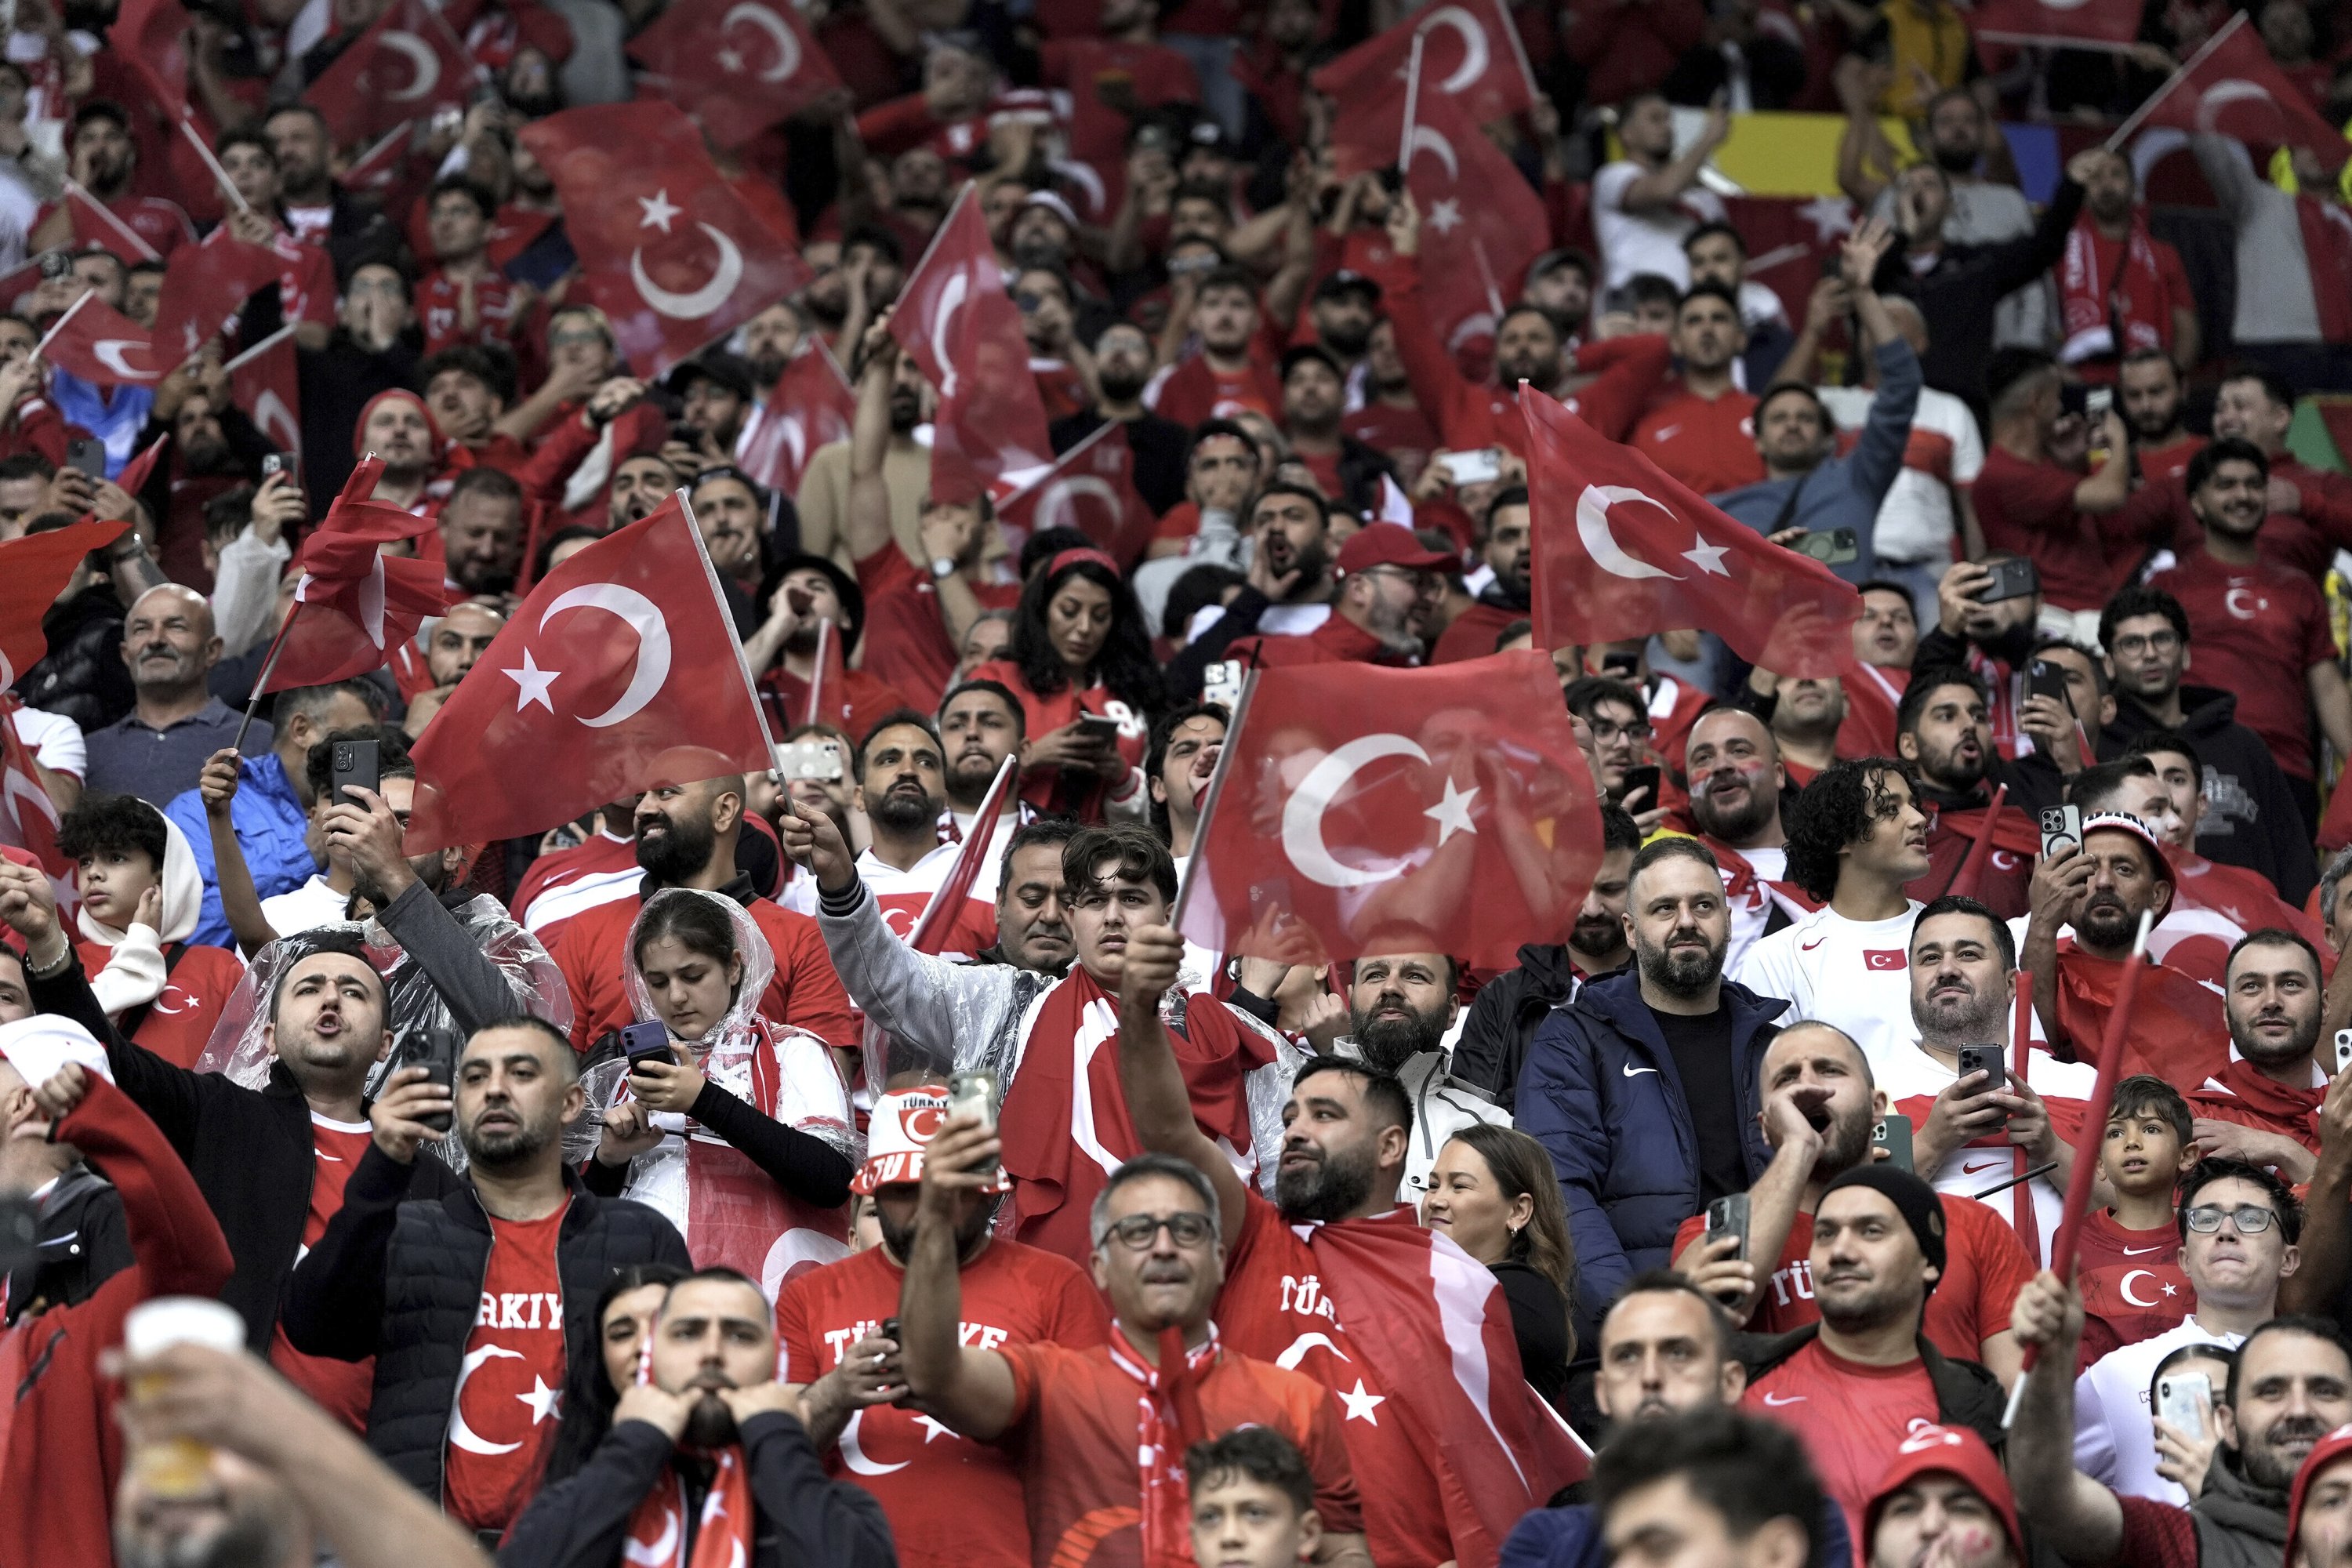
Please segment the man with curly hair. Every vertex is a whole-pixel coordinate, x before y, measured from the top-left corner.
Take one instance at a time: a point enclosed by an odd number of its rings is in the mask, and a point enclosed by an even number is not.
[[[1826,907],[1748,947],[1729,977],[1759,994],[1788,998],[1792,1016],[1831,1023],[1853,1037],[1882,1077],[1913,1047],[1906,954],[1911,927],[1921,904],[1906,894],[1905,885],[1928,870],[1927,824],[1910,764],[1886,757],[1837,761],[1806,787],[1786,816],[1788,878]]]

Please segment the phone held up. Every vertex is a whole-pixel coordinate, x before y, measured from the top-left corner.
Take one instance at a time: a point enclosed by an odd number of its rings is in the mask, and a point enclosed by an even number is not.
[[[667,1026],[658,1020],[630,1023],[620,1030],[623,1051],[633,1070],[643,1062],[656,1060],[676,1066],[678,1058],[670,1043]]]

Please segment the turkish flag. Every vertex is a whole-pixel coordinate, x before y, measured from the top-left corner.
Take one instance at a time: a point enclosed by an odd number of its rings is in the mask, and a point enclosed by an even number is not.
[[[358,38],[343,50],[301,97],[320,112],[338,143],[373,138],[446,105],[462,105],[485,76],[437,8],[423,0],[393,0]]]
[[[978,809],[971,832],[961,842],[949,871],[922,910],[907,940],[913,951],[937,955],[943,952],[955,928],[957,914],[965,909],[979,872],[989,858],[990,847],[1000,827],[1004,798],[1017,778],[1017,759],[1007,756]]]
[[[1472,125],[1484,125],[1531,109],[1537,98],[1533,76],[1516,28],[1501,0],[1463,0],[1421,10],[1313,72],[1312,83],[1320,91],[1344,103],[1383,95],[1391,83],[1405,81],[1416,37],[1423,41],[1418,102],[1448,98]]]
[[[128,494],[135,497],[144,489],[165,446],[172,438],[167,431],[126,462],[113,481]],[[83,521],[96,521],[93,514],[85,514]]]
[[[1183,933],[1212,951],[1285,957],[1291,944],[1269,915],[1301,921],[1327,959],[1349,959],[1372,952],[1444,950],[1473,963],[1508,968],[1520,943],[1559,940],[1573,924],[1601,857],[1596,790],[1560,700],[1558,675],[1548,654],[1518,650],[1428,668],[1393,669],[1349,662],[1262,669],[1235,732],[1226,742],[1185,900]]]
[[[742,466],[761,484],[788,495],[796,494],[809,458],[821,446],[848,439],[856,408],[856,396],[832,352],[814,332],[779,376],[765,403],[761,418],[741,458]]]
[[[1518,402],[1530,433],[1529,481],[1535,530],[1533,615],[1537,644],[1547,648],[1641,637],[1673,627],[1706,627],[1748,661],[1776,673],[1811,678],[1836,676],[1852,662],[1852,626],[1861,615],[1859,593],[1811,559],[1769,542],[1757,531],[1727,516],[1633,448],[1603,438],[1553,398],[1523,384]]]
[[[99,385],[146,385],[157,381],[171,366],[160,364],[149,331],[110,309],[93,292],[86,294],[59,316],[36,352],[51,366]]]
[[[151,338],[155,363],[183,363],[236,319],[250,296],[280,281],[288,264],[271,247],[250,244],[216,230],[204,244],[178,246],[166,268]]]
[[[299,417],[299,360],[293,336],[295,329],[290,323],[226,364],[234,400],[266,437],[280,449],[299,456],[302,447]]]
[[[1970,32],[1980,40],[2009,43],[2054,43],[2110,49],[2126,48],[2137,39],[2141,13],[2137,7],[2114,4],[2086,4],[2084,0],[1979,0],[1968,21]]]
[[[659,783],[686,783],[772,765],[751,681],[717,579],[681,498],[674,495],[652,514],[586,547],[541,579],[436,717],[414,750],[419,782],[407,841],[408,853],[533,834]]]
[[[187,36],[193,22],[180,0],[123,0],[108,32],[110,49],[118,62],[141,80],[157,110],[175,120],[187,113]]]
[[[341,177],[346,188],[379,197],[394,185],[408,158],[414,121],[404,120],[383,132],[380,139],[356,157]]]
[[[65,184],[63,200],[68,212],[75,248],[101,248],[130,260],[157,260],[157,254],[147,241],[107,206],[70,179]]]
[[[128,522],[83,521],[61,528],[0,542],[0,689],[9,688],[47,651],[42,621],[87,554],[108,546],[128,530]]]
[[[1002,503],[998,514],[1009,544],[1017,551],[1023,540],[1057,525],[1077,528],[1126,571],[1131,571],[1149,543],[1157,520],[1132,485],[1132,454],[1122,424],[1110,420],[1062,456],[1045,476]]]
[[[2352,150],[2340,131],[2326,121],[2272,60],[2258,34],[2241,11],[2185,64],[2141,109],[2138,124],[2173,128],[2193,133],[2217,133],[2263,146],[2288,145],[2307,150],[2332,172],[2342,165]]]
[[[655,75],[646,86],[657,95],[698,118],[717,145],[732,149],[843,85],[836,69],[789,0],[675,0],[652,25],[628,41],[627,50]]]
[[[1824,260],[1856,226],[1861,216],[1852,202],[1840,195],[1803,197],[1725,196],[1727,219],[1745,240],[1750,254],[1741,276],[1773,289],[1792,328],[1803,322],[1813,288],[1822,273]]]
[[[974,184],[967,184],[917,268],[907,278],[890,319],[893,334],[940,395],[932,452],[931,495],[941,501],[966,502],[985,488],[1001,500],[1043,476],[1053,461],[1045,413],[1028,363],[1029,352],[1017,307],[1009,297]]]
[[[436,527],[432,520],[372,498],[384,464],[372,455],[356,466],[339,497],[303,542],[294,606],[278,631],[277,650],[267,658],[262,691],[289,689],[353,678],[381,668],[395,648],[414,637],[424,618],[439,614],[447,603],[441,567],[433,562],[383,554],[383,545],[423,535]]]
[[[2220,1072],[2228,1063],[2230,1047],[2223,996],[2177,969],[2150,957],[2126,1024],[2120,1074],[2152,1073],[2175,1085],[2193,1086]],[[2117,997],[2125,963],[2095,958],[2065,938],[2059,947],[2057,975],[2059,1019],[2079,1059],[2095,1060]]]
[[[655,378],[772,304],[798,291],[813,275],[799,255],[737,195],[716,168],[698,130],[681,110],[666,102],[644,101],[570,110],[525,126],[519,133],[553,180],[566,213],[566,226],[591,295],[613,322],[624,356],[646,376]]]

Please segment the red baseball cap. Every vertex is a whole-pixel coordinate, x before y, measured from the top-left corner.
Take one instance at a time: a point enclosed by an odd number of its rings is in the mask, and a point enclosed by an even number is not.
[[[1361,528],[1343,543],[1336,565],[1342,577],[1378,566],[1390,565],[1412,570],[1441,572],[1460,570],[1460,560],[1449,552],[1427,549],[1412,531],[1395,522],[1372,522]]]
[[[1985,1441],[1973,1430],[1944,1425],[1917,1427],[1897,1448],[1895,1456],[1874,1489],[1866,1505],[1863,1538],[1855,1545],[1857,1558],[1866,1558],[1880,1512],[1892,1496],[1918,1477],[1944,1473],[1955,1477],[1985,1500],[2000,1517],[2013,1552],[2021,1563],[2026,1559],[2013,1492],[2003,1470]]]
[[[2331,1432],[2316,1444],[2297,1472],[2292,1484],[2287,1533],[2284,1556],[2288,1562],[2293,1560],[2303,1511],[2308,1490],[2319,1475],[2347,1455],[2352,1455],[2352,1425],[2345,1425]]]

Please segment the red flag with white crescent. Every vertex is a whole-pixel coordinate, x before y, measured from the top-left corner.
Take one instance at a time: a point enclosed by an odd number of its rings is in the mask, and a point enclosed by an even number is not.
[[[288,325],[226,364],[233,397],[258,430],[278,448],[299,456],[302,450],[299,409],[299,364],[292,325]]]
[[[2085,4],[2084,0],[1979,0],[1969,18],[1969,29],[1978,39],[2005,43],[2062,44],[2073,47],[2118,50],[2129,47],[2137,37],[2141,10],[2127,5]]]
[[[419,782],[406,843],[409,853],[537,833],[663,782],[682,784],[772,765],[751,679],[719,585],[682,496],[675,494],[656,511],[578,552],[541,580],[436,715],[414,750]]]
[[[252,295],[282,280],[289,262],[271,247],[251,244],[217,231],[203,244],[178,246],[166,268],[152,335],[152,362],[175,367],[195,354],[208,340],[224,331]]]
[[[1009,544],[1016,550],[1023,540],[1051,527],[1075,527],[1118,563],[1122,571],[1131,571],[1149,545],[1156,519],[1133,486],[1133,455],[1122,424],[1108,419],[1098,429],[1060,457],[1047,473],[999,505],[999,518]]]
[[[651,25],[627,41],[627,51],[654,73],[646,85],[658,95],[698,118],[719,146],[734,149],[843,84],[837,71],[790,0],[674,0]]]
[[[2285,145],[2309,151],[2330,172],[2341,167],[2352,151],[2340,130],[2327,121],[2272,59],[2257,31],[2242,11],[2212,37],[2141,109],[2129,125],[2163,126],[2192,133],[2216,133],[2263,147]]]
[[[950,868],[924,908],[907,941],[914,951],[936,955],[945,951],[946,940],[955,925],[955,916],[970,897],[979,873],[989,858],[990,847],[998,830],[1005,797],[1017,773],[1016,758],[1008,754],[979,807],[971,832],[963,839]]]
[[[848,439],[856,405],[855,395],[833,353],[821,338],[812,333],[779,376],[765,403],[759,421],[739,458],[743,466],[762,486],[796,495],[810,456],[820,447]]]
[[[302,543],[294,606],[278,632],[278,647],[268,658],[262,691],[284,690],[353,678],[382,668],[395,648],[414,637],[425,618],[438,614],[447,602],[440,568],[433,563],[382,553],[383,545],[420,536],[436,526],[432,520],[371,499],[384,465],[373,455],[358,464],[325,517]]]
[[[149,331],[110,308],[93,292],[84,295],[59,316],[36,351],[49,365],[99,385],[151,385],[171,366],[161,364]]]
[[[1405,76],[1416,37],[1422,41],[1421,87],[1423,97],[1447,97],[1474,126],[1508,118],[1532,108],[1537,96],[1533,74],[1517,29],[1502,0],[1460,0],[1423,8],[1314,71],[1313,86],[1343,104],[1381,94]]]
[[[77,248],[98,247],[131,260],[158,260],[155,249],[134,229],[78,184],[68,179],[65,184],[63,199],[68,215],[74,244]]]
[[[47,648],[42,621],[87,554],[111,544],[130,527],[126,521],[84,520],[61,528],[0,542],[0,689],[10,688],[44,656]]]
[[[393,0],[360,37],[341,53],[302,95],[304,101],[320,112],[338,143],[375,137],[446,105],[463,105],[485,75],[438,10],[425,0]]]

